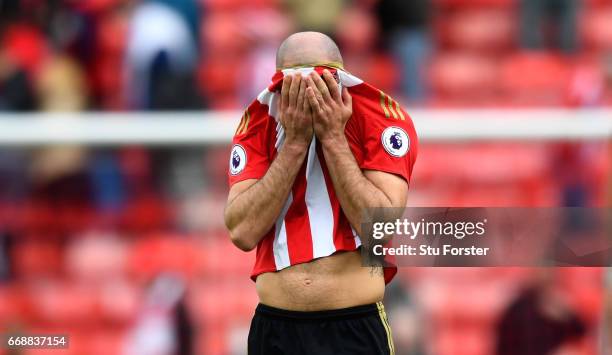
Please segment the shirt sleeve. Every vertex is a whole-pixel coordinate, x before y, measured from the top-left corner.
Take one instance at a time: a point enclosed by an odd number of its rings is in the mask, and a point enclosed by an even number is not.
[[[362,159],[359,159],[361,169],[376,170],[394,174],[403,177],[409,184],[418,149],[418,141],[412,120],[396,101],[381,91],[378,91],[379,97],[358,101],[357,106],[354,99],[354,114],[358,115],[359,128],[358,133],[362,149]]]
[[[270,160],[268,149],[267,111],[262,110],[259,106],[253,103],[245,112],[242,117],[232,141],[232,147],[229,159],[228,179],[230,187],[240,181],[251,179],[259,179],[263,177],[269,168]]]

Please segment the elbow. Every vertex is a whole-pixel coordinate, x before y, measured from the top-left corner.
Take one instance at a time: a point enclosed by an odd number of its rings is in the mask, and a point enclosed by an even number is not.
[[[244,235],[244,233],[242,233],[238,232],[235,227],[234,230],[230,229],[230,238],[233,244],[238,248],[243,251],[247,252],[251,251],[256,247],[256,243],[255,243]]]
[[[236,223],[236,219],[231,217],[226,208],[224,219],[226,227],[229,232],[231,242],[238,248],[243,251],[248,252],[252,250],[257,246],[257,242],[253,240],[251,231],[243,223]]]
[[[254,238],[255,232],[254,234],[253,226],[249,223],[247,219],[242,218],[241,220],[232,217],[232,216],[226,208],[224,217],[226,229],[229,231],[230,239],[237,248],[243,251],[248,252],[254,249],[259,241],[259,239]]]

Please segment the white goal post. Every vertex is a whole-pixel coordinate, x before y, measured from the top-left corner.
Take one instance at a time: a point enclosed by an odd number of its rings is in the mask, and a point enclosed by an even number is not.
[[[229,143],[242,114],[238,111],[203,111],[199,112],[77,113],[0,113],[0,148],[8,146],[30,146],[59,144],[108,145],[160,145],[164,146],[187,145],[212,145]],[[471,109],[467,110],[445,109],[416,109],[410,111],[421,141],[426,142],[547,141],[599,141],[612,139],[612,109],[584,109],[576,110],[554,109]]]

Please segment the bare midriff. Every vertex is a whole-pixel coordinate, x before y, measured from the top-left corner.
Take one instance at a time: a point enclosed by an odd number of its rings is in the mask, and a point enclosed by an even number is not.
[[[378,302],[383,299],[385,286],[382,268],[363,266],[359,250],[349,252],[340,252],[328,257],[320,258],[307,263],[297,264],[279,271],[260,274],[257,278],[256,285],[260,301],[263,304],[281,309],[299,311],[313,311],[339,309]]]

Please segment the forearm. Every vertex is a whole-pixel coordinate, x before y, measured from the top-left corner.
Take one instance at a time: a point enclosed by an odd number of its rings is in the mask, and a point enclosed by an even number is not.
[[[353,228],[360,234],[361,232],[362,215],[365,209],[377,207],[394,207],[391,199],[382,191],[366,178],[357,163],[350,149],[346,138],[344,136],[334,139],[329,139],[322,142],[322,148],[326,162],[335,190],[343,211]]]
[[[302,145],[288,143],[280,150],[264,176],[258,181],[228,203],[225,212],[225,220],[233,241],[237,246],[244,250],[249,250],[253,249],[278,218],[285,203],[306,154],[307,148]]]

